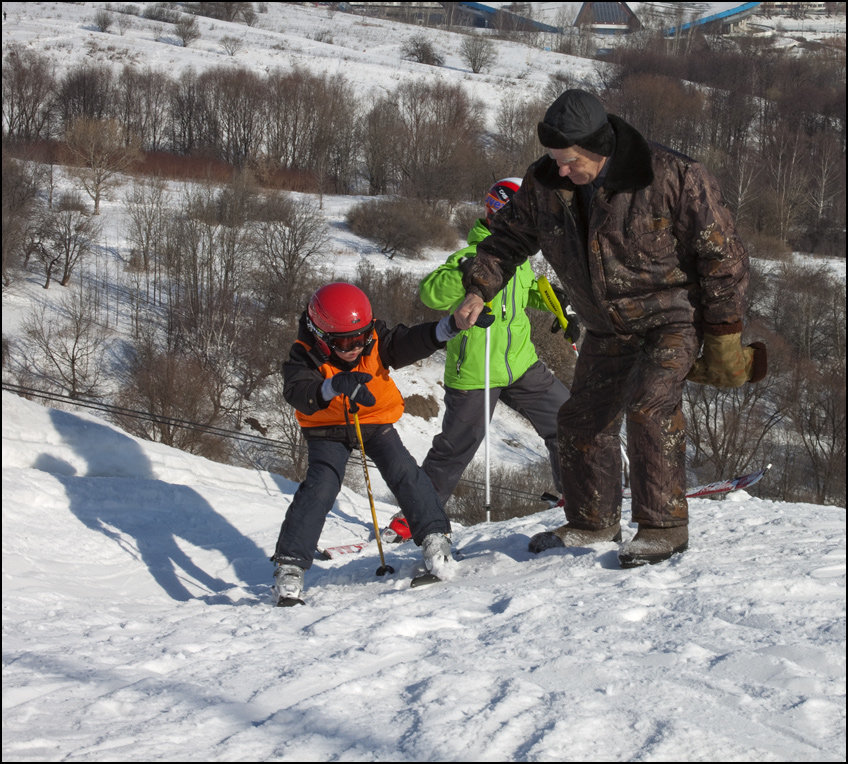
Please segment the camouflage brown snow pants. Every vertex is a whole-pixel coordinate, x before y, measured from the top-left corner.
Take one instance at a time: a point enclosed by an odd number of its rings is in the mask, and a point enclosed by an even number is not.
[[[685,495],[685,424],[682,409],[682,393],[686,375],[698,352],[699,342],[693,325],[658,328],[645,336],[600,337],[587,332],[578,359],[570,397],[558,414],[558,442],[567,521],[576,527],[594,530],[612,525],[620,520],[622,499],[620,430],[623,416],[627,415],[627,450],[630,463],[633,521],[649,527],[670,527],[688,524],[688,505]]]

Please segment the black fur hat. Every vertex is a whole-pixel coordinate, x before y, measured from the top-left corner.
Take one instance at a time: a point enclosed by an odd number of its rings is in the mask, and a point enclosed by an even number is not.
[[[602,156],[609,156],[613,153],[615,145],[614,134],[608,120],[608,116],[601,102],[593,95],[585,91],[574,89],[566,91],[558,97],[548,109],[542,121],[538,123],[537,131],[541,144],[547,148],[566,148],[575,145]]]

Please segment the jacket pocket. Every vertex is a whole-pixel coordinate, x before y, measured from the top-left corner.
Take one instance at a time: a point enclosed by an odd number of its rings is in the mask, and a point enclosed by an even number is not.
[[[461,378],[461,371],[465,358],[467,348],[468,338],[467,334],[463,334],[461,340],[459,350],[457,356],[455,368],[456,376],[457,378]]]
[[[647,218],[645,227],[640,226],[640,230],[630,230],[624,249],[624,261],[629,267],[641,270],[653,269],[656,264],[672,257],[676,251],[678,242],[674,234],[670,217],[655,216]]]

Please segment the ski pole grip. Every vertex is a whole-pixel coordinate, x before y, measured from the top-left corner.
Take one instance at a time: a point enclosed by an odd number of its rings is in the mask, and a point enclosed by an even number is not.
[[[560,303],[547,278],[544,275],[537,278],[537,285],[539,293],[551,312],[555,315],[558,320],[563,331],[567,329],[568,323]]]
[[[481,328],[487,328],[494,323],[495,318],[489,306],[487,304],[477,318],[474,325]]]

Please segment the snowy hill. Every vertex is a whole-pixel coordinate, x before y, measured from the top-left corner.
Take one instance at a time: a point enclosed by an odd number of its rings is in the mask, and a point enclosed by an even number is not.
[[[377,548],[315,564],[306,577],[307,607],[285,610],[272,608],[270,555],[296,484],[270,472],[229,467],[130,436],[94,415],[45,407],[3,392],[3,761],[350,761],[776,760],[845,761],[845,509],[764,501],[740,491],[724,500],[691,501],[691,551],[667,564],[630,571],[619,570],[614,543],[574,552],[527,553],[528,536],[563,523],[562,510],[453,530],[459,570],[452,584],[412,591],[407,584],[420,556],[412,544],[385,549],[396,575],[377,578]],[[400,49],[412,28],[300,4],[270,3],[254,28],[203,18],[201,39],[186,49],[174,42],[168,25],[135,17],[124,34],[98,32],[91,26],[98,3],[4,3],[3,44],[31,47],[61,66],[90,61],[158,67],[172,74],[211,66],[300,67],[353,77],[362,92],[388,92],[402,77],[435,76],[464,84],[487,103],[491,120],[503,96],[536,94],[562,68],[587,86],[599,72],[595,62],[501,41],[493,70],[473,76],[460,61],[455,33],[424,29],[447,59],[438,70],[402,59]],[[362,260],[383,268],[386,256],[340,224],[355,198],[324,196],[324,210],[334,234],[325,268],[336,275],[353,274]],[[500,406],[492,423],[495,462],[544,461],[544,446],[517,416]],[[367,497],[343,488],[321,540],[331,546],[370,538],[371,526]],[[22,315],[33,306],[62,298],[31,275],[3,292],[3,335],[19,336]],[[104,204],[105,244],[91,270],[113,273],[128,249],[120,234],[121,187]],[[444,359],[438,355],[395,376],[405,395],[436,389]],[[420,462],[439,421],[405,416],[399,425],[404,442]],[[395,259],[391,265],[424,274],[449,253],[434,250],[426,260]],[[394,512],[378,476],[371,472],[381,523]],[[226,54],[219,40],[236,32],[246,44],[234,57]],[[846,28],[841,21],[821,21],[823,35]],[[625,540],[635,532],[625,503]]]
[[[562,522],[559,509],[507,522],[454,529],[459,568],[452,583],[414,590],[407,587],[419,553],[411,544],[385,549],[396,575],[376,577],[377,549],[316,563],[306,576],[308,605],[294,609],[272,608],[269,556],[295,484],[272,474],[225,466],[129,436],[94,416],[53,410],[3,392],[3,761],[352,761],[730,761],[841,761],[845,754],[845,509],[762,501],[740,492],[723,501],[692,500],[691,551],[665,565],[620,571],[614,543],[574,552],[555,549],[533,558],[527,551],[528,535]],[[332,512],[322,542],[332,545],[370,536],[368,500],[344,490]],[[388,520],[392,507],[378,502],[380,521]]]

